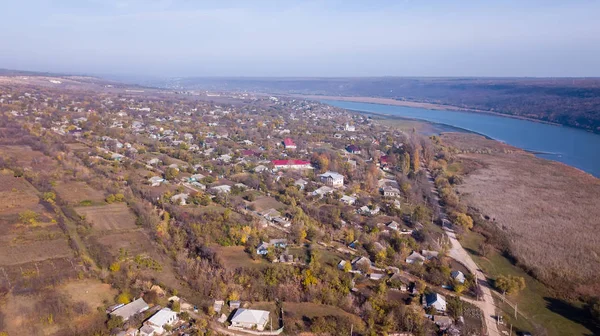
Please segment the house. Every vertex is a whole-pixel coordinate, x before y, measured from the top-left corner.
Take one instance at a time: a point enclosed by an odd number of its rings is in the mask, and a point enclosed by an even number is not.
[[[224,304],[224,301],[222,300],[215,300],[214,305],[213,303],[213,308],[216,313],[220,313]]]
[[[287,169],[298,170],[312,169],[312,167],[310,163],[310,161],[300,160],[273,160],[272,163],[274,167],[274,171]]]
[[[421,253],[426,259],[426,260],[430,260],[434,258],[437,258],[439,254],[439,252],[435,251],[426,250],[422,250]]]
[[[391,221],[391,222],[387,224],[388,229],[395,230],[395,231],[399,230],[400,224],[395,221]]]
[[[215,186],[210,188],[210,190],[211,192],[216,194],[221,193],[230,193],[231,189],[231,186],[227,185],[218,185],[220,186]]]
[[[160,160],[157,158],[153,158],[148,161],[147,162],[148,165],[156,165],[160,163]]]
[[[388,156],[381,156],[379,159],[379,165],[382,169],[386,170],[386,169],[388,165],[389,159],[388,161]]]
[[[268,220],[273,220],[273,219],[281,216],[281,213],[275,209],[273,208],[271,208],[259,214]]]
[[[224,154],[220,156],[219,159],[220,160],[223,162],[227,163],[231,161],[232,158],[233,157],[227,154]]]
[[[400,194],[400,190],[396,188],[389,186],[383,186],[385,187],[381,188],[381,191],[384,197],[398,197]]]
[[[164,308],[160,310],[144,323],[144,326],[140,330],[140,336],[149,336],[162,335],[165,331],[164,326],[172,326],[178,322],[179,320],[177,313],[168,308]]]
[[[464,284],[465,280],[465,276],[463,272],[459,271],[452,271],[451,274],[452,279],[459,283]]]
[[[158,176],[154,176],[149,179],[148,178],[148,182],[152,187],[156,187],[160,186],[160,184],[165,182],[166,180],[163,178]]]
[[[171,197],[171,199],[170,199],[173,204],[185,205],[187,204],[187,200],[189,196],[189,194],[187,193],[181,193]]]
[[[385,275],[386,274],[380,273],[371,273],[369,276],[370,279],[373,280],[377,281],[382,279]]]
[[[299,179],[295,181],[294,184],[296,186],[300,189],[298,190],[304,190],[305,186],[309,183],[303,179]]]
[[[269,244],[277,248],[286,248],[287,246],[287,239],[271,239],[269,242]]]
[[[133,301],[117,309],[110,313],[110,315],[115,316],[119,316],[125,321],[126,321],[133,316],[137,314],[147,310],[149,307],[147,303],[141,298]]]
[[[354,270],[359,270],[370,269],[371,265],[371,261],[367,258],[363,256],[359,257],[354,258],[351,263]]]
[[[375,215],[379,213],[381,209],[377,206],[373,207],[375,208],[371,208],[368,206],[363,206],[356,211],[359,213],[365,215]]]
[[[441,331],[445,331],[446,330],[453,325],[453,321],[451,317],[440,315],[434,315],[433,318],[434,323],[438,326]]]
[[[339,270],[344,270],[345,268],[345,266],[348,262],[345,260],[341,260],[338,264],[337,266]]]
[[[419,253],[415,251],[413,251],[405,260],[407,264],[422,264],[426,259],[424,256]]]
[[[265,328],[269,320],[269,313],[268,311],[248,309],[239,308],[234,315],[231,320],[231,328],[255,329],[262,332]]]
[[[254,168],[254,172],[259,173],[264,172],[262,171],[268,170],[268,167],[267,167],[263,165],[259,165]]]
[[[344,176],[340,174],[335,172],[327,171],[326,173],[319,175],[320,177],[321,182],[329,186],[336,187],[338,187],[343,186],[344,182]]]
[[[295,150],[297,147],[293,140],[290,138],[285,138],[283,142],[283,144],[286,150]]]
[[[345,195],[341,197],[340,201],[348,205],[354,205],[357,199],[355,198],[357,197],[347,196],[349,195]]]
[[[333,189],[327,186],[323,186],[317,189],[312,192],[312,195],[315,196],[323,197],[323,196],[333,192]]]
[[[117,153],[115,153],[111,155],[111,159],[115,161],[121,161],[124,157],[125,156]]]
[[[361,152],[361,148],[353,144],[346,147],[347,152],[348,152],[352,154],[360,154]]]
[[[192,175],[188,178],[188,182],[198,182],[202,180],[205,176],[201,174],[195,174],[193,175]]]
[[[422,298],[422,303],[424,308],[427,308],[432,307],[436,309],[436,311],[441,312],[445,312],[446,310],[446,302],[445,297],[439,294],[434,292],[435,293],[425,294]]]
[[[229,306],[231,310],[236,309],[240,307],[241,305],[241,301],[237,300],[232,300],[230,301],[229,302]]]
[[[344,129],[344,130],[349,132],[353,132],[355,131],[355,127],[354,125],[350,125],[347,123],[346,122]]]
[[[262,242],[257,248],[256,252],[260,255],[264,255],[268,254],[268,249],[270,246],[270,244],[266,242]]]

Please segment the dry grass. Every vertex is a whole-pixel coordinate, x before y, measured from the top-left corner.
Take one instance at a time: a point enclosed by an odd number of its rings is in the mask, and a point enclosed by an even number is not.
[[[104,199],[104,193],[100,191],[96,190],[92,188],[84,182],[62,182],[57,184],[54,188],[58,194],[60,198],[66,201],[66,202],[76,204],[84,200],[89,200],[93,202],[102,202]]]
[[[261,258],[254,260],[244,251],[244,246],[215,246],[211,248],[213,248],[221,259],[224,264],[225,268],[232,270],[239,268],[262,268],[268,266],[268,262]]]
[[[21,145],[0,145],[0,157],[13,159],[20,167],[27,168],[33,167],[34,168],[44,168],[47,172],[50,167],[56,167],[57,163],[51,158],[39,151],[32,150],[29,146]]]
[[[271,197],[265,196],[258,196],[255,201],[249,204],[253,204],[256,208],[256,212],[257,211],[261,212],[272,208],[276,209],[286,208],[285,204],[282,203]]]
[[[590,175],[563,164],[542,159],[519,150],[509,153],[505,150],[507,146],[470,134],[470,139],[453,142],[451,136],[443,139],[459,148],[482,147],[490,147],[494,155],[476,153],[460,154],[464,162],[476,162],[475,166],[479,167],[467,175],[464,183],[459,188],[463,200],[494,220],[499,227],[508,234],[511,242],[511,251],[521,264],[534,271],[537,276],[547,283],[556,283],[558,279],[566,279],[579,285],[577,292],[597,295],[600,284],[598,277],[600,267],[600,180]]]
[[[69,246],[65,238],[49,240],[30,241],[26,243],[12,244],[7,238],[11,237],[0,237],[0,266],[5,266],[16,265],[31,262],[43,261],[49,258],[56,258],[71,257],[73,253]]]
[[[27,209],[29,209],[34,207],[40,202],[37,194],[37,190],[32,186],[23,178],[14,178],[12,171],[5,170],[0,173],[0,194],[0,215],[15,214]]]
[[[92,224],[93,228],[100,231],[113,230],[119,230],[132,229],[136,228],[135,221],[135,216],[127,206],[126,204],[121,203],[109,204],[111,205],[96,206],[80,207],[76,208],[77,213],[83,216]]]
[[[112,302],[115,296],[119,293],[108,284],[103,283],[98,280],[92,279],[85,279],[83,280],[72,280],[64,284],[58,288],[59,291],[69,296],[74,301],[83,301],[87,303],[90,309],[94,310],[104,305],[104,301]]]

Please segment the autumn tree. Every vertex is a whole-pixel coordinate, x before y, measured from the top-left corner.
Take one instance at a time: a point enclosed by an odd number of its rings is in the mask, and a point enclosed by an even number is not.
[[[505,276],[500,275],[495,281],[495,286],[501,291],[505,292],[509,294],[513,294],[518,292],[526,288],[525,279],[521,277],[509,275]]]

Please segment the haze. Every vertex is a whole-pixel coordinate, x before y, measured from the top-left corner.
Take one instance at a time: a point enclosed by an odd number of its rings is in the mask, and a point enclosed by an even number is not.
[[[28,1],[5,1],[0,12],[0,68],[75,73],[168,76],[564,76],[600,76],[600,24],[598,18],[600,3],[593,1],[374,1],[367,3],[363,1],[173,1],[32,0]]]

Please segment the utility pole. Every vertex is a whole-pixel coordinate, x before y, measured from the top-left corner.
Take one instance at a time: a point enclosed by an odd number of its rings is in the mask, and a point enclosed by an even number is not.
[[[518,305],[519,304],[515,303],[515,319],[517,319]]]
[[[353,332],[353,324],[351,324],[351,327],[350,336],[352,336]]]
[[[512,324],[510,324],[510,331],[509,336],[512,336]]]

